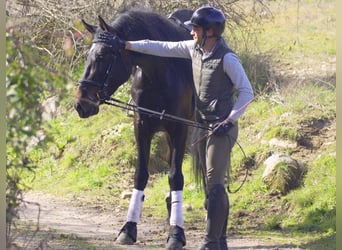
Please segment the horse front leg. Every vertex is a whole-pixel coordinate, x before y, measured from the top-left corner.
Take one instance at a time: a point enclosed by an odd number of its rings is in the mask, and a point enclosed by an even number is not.
[[[169,142],[171,150],[170,159],[170,169],[168,178],[170,189],[170,198],[171,205],[167,207],[170,208],[169,215],[170,230],[166,245],[166,249],[182,249],[186,244],[186,240],[183,227],[184,222],[182,209],[183,201],[183,195],[184,177],[182,171],[182,164],[184,156],[187,130],[186,127],[181,126],[175,133],[176,134],[170,136],[170,140]]]
[[[134,182],[134,189],[133,189],[128,210],[126,222],[120,231],[117,239],[116,240],[119,244],[126,245],[131,245],[135,243],[137,239],[137,224],[139,223],[141,215],[144,198],[144,190],[147,184],[149,176],[148,169],[149,155],[152,137],[152,136],[142,132],[144,131],[139,126],[135,128],[135,133],[137,145],[138,153],[138,159],[135,171]]]

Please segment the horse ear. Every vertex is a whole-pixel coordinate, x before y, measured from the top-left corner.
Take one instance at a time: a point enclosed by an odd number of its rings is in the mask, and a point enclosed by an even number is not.
[[[110,32],[110,27],[100,15],[98,17],[101,29],[107,32]]]
[[[91,25],[87,23],[82,19],[83,20],[81,20],[84,26],[90,33],[94,34],[96,31],[97,27],[93,25]]]

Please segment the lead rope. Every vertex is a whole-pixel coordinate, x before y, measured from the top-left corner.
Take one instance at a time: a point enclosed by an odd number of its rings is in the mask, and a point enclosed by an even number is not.
[[[230,186],[230,182],[227,186],[227,189],[228,193],[233,194],[237,193],[242,187],[245,183],[247,179],[249,169],[247,168],[249,167],[244,168],[246,169],[245,175],[243,180],[242,181],[242,182],[238,188],[236,190],[232,191],[231,192]],[[243,153],[244,159],[247,159],[247,157],[242,147],[238,141],[236,141],[236,143],[239,147],[242,153]]]

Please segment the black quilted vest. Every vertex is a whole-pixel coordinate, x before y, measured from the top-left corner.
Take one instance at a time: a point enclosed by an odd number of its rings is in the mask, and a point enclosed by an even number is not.
[[[231,80],[223,70],[223,58],[226,53],[233,52],[226,44],[224,40],[220,37],[211,55],[203,60],[202,59],[203,52],[198,47],[194,51],[192,62],[194,80],[196,92],[196,98],[197,116],[198,120],[205,122],[217,121],[225,119],[230,113],[234,103],[233,94],[233,85]]]

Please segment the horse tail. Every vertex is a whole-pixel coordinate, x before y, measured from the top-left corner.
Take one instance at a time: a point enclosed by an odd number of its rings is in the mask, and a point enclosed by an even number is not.
[[[200,187],[201,187],[205,192],[207,183],[206,182],[206,174],[205,153],[205,142],[200,141],[198,142],[199,138],[202,138],[204,133],[203,129],[199,128],[193,128],[192,131],[191,141],[192,141],[191,151],[192,161],[192,169],[195,179],[196,185]]]

